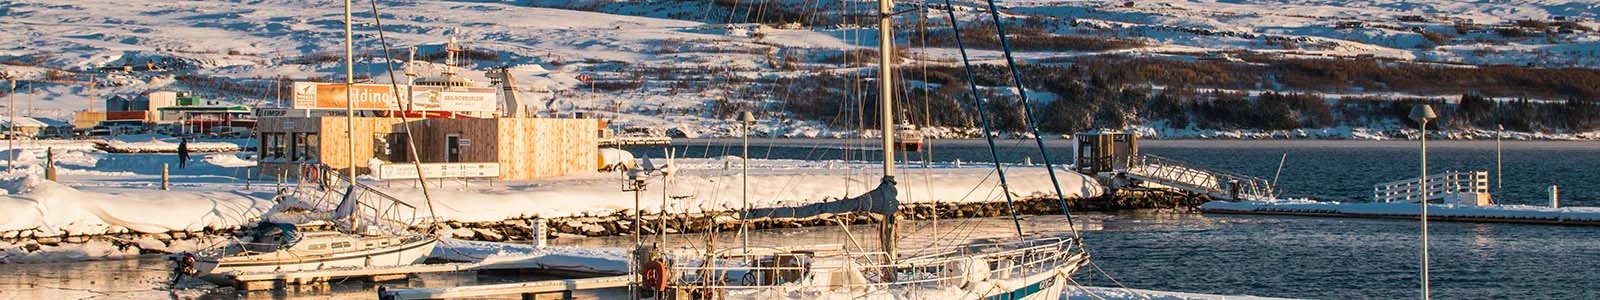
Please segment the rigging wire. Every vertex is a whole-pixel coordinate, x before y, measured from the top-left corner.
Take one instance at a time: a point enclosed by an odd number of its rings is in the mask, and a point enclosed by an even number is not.
[[[405,107],[400,96],[397,78],[394,73],[393,56],[387,42],[381,22],[381,16],[376,0],[370,0],[370,4],[373,12],[374,24],[378,32],[378,37],[384,53],[387,73],[391,81],[391,90],[398,108],[404,109]],[[417,152],[409,119],[406,115],[405,111],[401,111],[400,116],[402,124],[407,124],[403,128],[407,136],[407,146],[412,160],[418,162],[414,164],[418,173],[418,181],[421,188],[430,217],[433,221],[437,223],[437,216],[431,200],[431,194],[426,182],[426,178],[421,169],[421,160]],[[464,253],[451,247],[447,247],[449,250],[465,257],[481,260],[484,258]],[[509,73],[504,76],[511,76]]]
[[[1025,86],[1014,58],[1012,50],[1003,25],[1000,19],[997,6],[994,0],[984,0],[988,3],[989,12],[993,20],[1004,55],[1019,97],[1020,103],[1023,108],[1028,129],[1030,129],[1044,162],[1044,166],[1048,174],[1062,208],[1063,215],[1066,217],[1068,226],[1078,244],[1083,245],[1080,233],[1076,228],[1066,199],[1062,190],[1048,151],[1038,129],[1037,119],[1029,102]],[[964,46],[962,51],[964,62],[966,58]],[[950,11],[952,22],[954,22],[953,10]],[[959,45],[959,30],[956,31]],[[970,78],[970,67],[968,70]],[[952,28],[956,27],[953,23]]]
[[[972,66],[962,39],[953,9],[947,9],[946,11],[951,22],[951,27],[961,54],[970,91],[970,97],[977,107],[983,130],[983,134],[987,143],[991,157],[995,163],[995,168],[1000,180],[1000,185],[1004,191],[1008,209],[1011,213],[1016,232],[1020,238],[1024,234],[1017,219],[1013,201],[1005,175],[1004,169],[1001,165],[994,141],[991,124],[984,107],[983,101],[979,95]],[[947,7],[953,7],[950,0],[945,1]]]

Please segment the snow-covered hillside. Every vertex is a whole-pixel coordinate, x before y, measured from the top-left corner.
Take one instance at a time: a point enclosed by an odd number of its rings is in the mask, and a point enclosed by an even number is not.
[[[773,23],[771,17],[734,18],[731,14],[754,15],[735,4],[730,14],[726,2],[608,2],[608,1],[388,1],[380,3],[382,28],[395,58],[405,56],[415,46],[419,57],[434,59],[448,38],[460,40],[471,56],[462,74],[480,82],[489,82],[482,71],[506,65],[516,77],[524,98],[547,104],[562,113],[591,112],[613,120],[615,124],[657,134],[674,130],[686,136],[716,136],[736,132],[721,111],[745,106],[780,111],[787,107],[777,91],[748,91],[751,81],[769,81],[824,73],[847,74],[861,69],[847,53],[875,46],[875,30],[847,24],[807,26],[778,24],[783,29],[738,22]],[[93,91],[94,100],[115,94],[136,97],[154,89],[197,91],[207,98],[270,105],[283,96],[279,80],[342,80],[343,70],[343,9],[338,1],[11,1],[0,4],[0,72],[24,80],[15,96],[30,115],[67,119],[71,112],[93,106],[97,112],[104,103],[93,100],[86,81],[93,77],[101,86]],[[1220,51],[1242,51],[1296,57],[1376,57],[1454,63],[1600,67],[1600,37],[1594,34],[1600,5],[1593,1],[1405,1],[1346,0],[1177,1],[1000,0],[1002,9],[1012,20],[1031,20],[1057,34],[1138,40],[1143,46],[1102,51],[1031,50],[1021,54],[1025,62],[1046,62],[1099,53],[1206,59]],[[357,4],[354,14],[358,79],[389,83],[371,7]],[[848,136],[854,133],[831,130],[822,121],[803,121],[771,111],[756,129],[778,136]],[[953,67],[958,58],[953,48],[919,48],[908,40],[919,14],[900,14],[902,46],[911,46],[906,56]],[[833,16],[834,18],[863,12],[870,2],[815,3],[804,16]],[[1550,31],[1506,38],[1495,29],[1520,20],[1537,20]],[[979,8],[982,2],[955,2],[963,25],[978,24],[988,16]],[[979,63],[999,63],[999,51],[976,49],[972,52]],[[929,10],[930,26],[943,26],[943,10]],[[440,64],[423,63],[419,73],[428,74],[440,70]],[[805,5],[797,0],[769,2],[775,7]],[[899,2],[903,10],[922,2]]]

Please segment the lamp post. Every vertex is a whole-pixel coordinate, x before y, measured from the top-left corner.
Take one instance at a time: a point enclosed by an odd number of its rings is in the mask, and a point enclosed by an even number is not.
[[[1438,117],[1427,103],[1414,105],[1409,117],[1417,122],[1420,130],[1421,164],[1419,181],[1420,197],[1419,199],[1422,241],[1421,245],[1422,263],[1421,274],[1422,300],[1430,299],[1429,291],[1428,219],[1428,205],[1427,164],[1426,139],[1427,131],[1426,126],[1429,121]]]
[[[1497,185],[1494,193],[1496,197],[1503,196],[1503,179],[1502,156],[1502,143],[1501,141],[1503,137],[1504,126],[1500,124],[1497,124],[1496,141],[1496,175],[1497,179],[1496,181]]]
[[[642,246],[642,216],[641,197],[642,192],[646,190],[648,174],[649,170],[637,169],[626,171],[626,178],[623,184],[622,190],[626,192],[633,192],[635,200],[635,213],[633,227],[633,234],[635,241],[635,248]]]
[[[743,156],[741,161],[742,169],[742,176],[741,219],[745,217],[748,212],[749,207],[748,202],[748,184],[749,132],[749,128],[754,121],[753,113],[746,111],[741,115],[741,133],[743,140]],[[749,244],[748,221],[741,221],[741,226],[740,231],[745,255],[749,253]]]

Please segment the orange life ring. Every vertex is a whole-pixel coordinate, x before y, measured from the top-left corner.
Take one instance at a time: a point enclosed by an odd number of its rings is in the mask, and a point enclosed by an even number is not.
[[[654,259],[645,263],[642,269],[643,284],[652,291],[662,292],[666,290],[670,276],[668,272],[668,266],[661,259]]]
[[[320,174],[318,168],[313,165],[308,164],[304,164],[302,167],[302,179],[307,182],[319,182],[318,178]]]

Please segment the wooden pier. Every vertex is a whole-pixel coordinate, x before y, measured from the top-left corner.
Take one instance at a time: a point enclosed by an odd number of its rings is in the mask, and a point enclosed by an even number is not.
[[[237,290],[265,290],[280,289],[292,286],[311,285],[350,279],[377,282],[406,279],[410,274],[444,272],[472,271],[480,269],[480,265],[472,263],[454,263],[452,264],[427,264],[385,267],[361,268],[350,268],[304,271],[290,272],[274,272],[244,273],[224,275],[233,285]]]
[[[573,291],[627,287],[630,283],[630,275],[620,275],[616,276],[575,279],[552,280],[516,283],[435,288],[395,289],[397,290],[379,289],[379,299],[392,300],[425,299],[437,299],[483,297],[507,295],[520,295],[522,299],[572,299]]]

